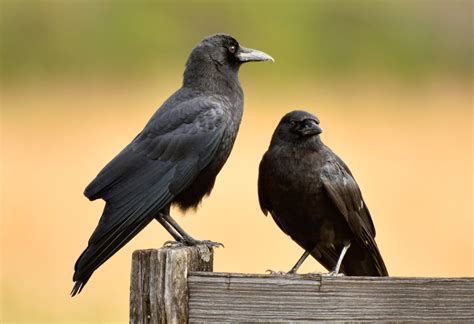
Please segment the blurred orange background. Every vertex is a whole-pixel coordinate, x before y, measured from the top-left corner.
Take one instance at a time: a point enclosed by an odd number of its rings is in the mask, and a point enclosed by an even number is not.
[[[452,6],[436,1],[400,7],[389,1],[371,16],[363,15],[372,2],[347,2],[344,10],[329,4],[306,7],[299,1],[296,9],[287,1],[266,10],[264,1],[255,4],[262,16],[251,15],[252,3],[244,1],[235,8],[225,2],[220,8],[212,2],[206,3],[209,19],[194,29],[184,25],[183,18],[193,19],[206,10],[192,3],[183,11],[167,2],[160,2],[160,17],[168,17],[165,21],[155,22],[153,11],[140,1],[142,12],[127,1],[115,7],[107,3],[66,5],[55,2],[31,2],[33,8],[26,8],[12,1],[2,3],[1,162],[1,322],[98,322],[127,322],[130,266],[132,250],[158,247],[171,238],[157,222],[152,223],[97,271],[81,294],[72,300],[69,296],[74,262],[85,247],[103,208],[103,201],[89,202],[81,192],[108,161],[133,139],[164,100],[180,86],[183,66],[190,49],[206,35],[223,31],[233,34],[243,45],[264,50],[276,58],[276,64],[249,64],[242,67],[240,77],[245,92],[245,110],[241,128],[231,156],[218,177],[214,190],[196,213],[175,219],[196,238],[222,242],[226,247],[215,251],[215,271],[262,273],[267,269],[288,271],[302,252],[259,208],[257,194],[258,164],[282,115],[295,108],[307,110],[319,116],[324,131],[322,138],[350,167],[360,186],[378,231],[376,239],[391,276],[474,276],[473,226],[472,55],[472,30],[471,3],[459,1]],[[329,22],[326,28],[352,23],[338,31],[349,40],[356,38],[348,30],[354,27],[361,43],[348,49],[347,58],[378,50],[375,33],[388,28],[379,16],[401,27],[408,20],[412,29],[398,29],[402,42],[389,51],[349,63],[340,58],[330,61],[316,53],[326,51],[329,56],[340,54],[346,49],[331,47],[324,37],[313,38],[314,22],[335,13],[351,19]],[[426,29],[427,21],[434,24],[433,43],[418,62],[409,48],[417,28]],[[104,18],[102,27],[82,39],[69,39],[63,28],[77,32],[91,14]],[[140,31],[164,28],[174,17],[179,21],[167,29],[171,35],[164,42]],[[316,261],[308,259],[299,272],[325,271]],[[57,42],[67,49],[80,51],[62,61],[66,52],[57,49]],[[103,50],[95,51],[93,36],[98,37]],[[35,33],[49,35],[44,42],[35,40]],[[119,8],[116,15],[108,15],[107,8]],[[53,28],[40,28],[44,22],[53,22]],[[113,37],[119,28],[130,32]],[[131,54],[113,51],[124,46]],[[363,29],[367,21],[372,22],[371,28]],[[36,6],[43,9],[27,15]],[[268,25],[273,19],[279,23],[274,26]],[[103,41],[111,44],[107,51]],[[31,40],[33,48],[24,45]]]

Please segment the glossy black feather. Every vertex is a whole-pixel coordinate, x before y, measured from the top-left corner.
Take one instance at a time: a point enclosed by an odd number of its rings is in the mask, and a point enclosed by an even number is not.
[[[261,161],[259,171],[258,189],[260,205],[265,214],[270,213],[279,227],[304,249],[308,251],[328,270],[333,270],[344,245],[350,241],[351,246],[343,260],[341,270],[345,275],[376,276],[387,276],[388,273],[375,241],[375,229],[368,209],[363,199],[359,188],[349,169],[342,160],[321,142],[319,135],[301,136],[296,130],[296,125],[306,119],[318,120],[314,115],[300,111],[295,111],[286,115],[279,124],[272,138],[271,145]]]
[[[211,192],[217,175],[229,156],[239,128],[243,110],[243,95],[237,75],[241,62],[234,54],[229,52],[229,46],[240,47],[236,40],[226,35],[215,35],[205,39],[193,49],[186,65],[182,87],[169,98],[154,114],[141,133],[112,160],[104,168],[86,188],[84,194],[91,200],[101,198],[107,202],[97,227],[89,240],[88,246],[76,262],[73,280],[76,282],[71,295],[79,293],[95,270],[131,239],[163,210],[168,210],[171,204],[175,204],[184,210],[197,207],[202,198]],[[265,54],[254,50],[255,53]]]

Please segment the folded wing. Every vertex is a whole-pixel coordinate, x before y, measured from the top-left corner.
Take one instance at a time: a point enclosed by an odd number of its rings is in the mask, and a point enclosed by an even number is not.
[[[359,188],[356,182],[344,164],[337,161],[327,162],[323,168],[321,174],[321,179],[325,189],[333,203],[343,216],[354,236],[357,242],[352,242],[358,245],[350,248],[349,251],[358,249],[360,247],[370,254],[370,260],[379,275],[388,275],[386,268],[375,241],[375,229],[369,211],[366,206]],[[344,261],[349,260],[350,256],[348,251],[348,254]],[[334,250],[331,254],[331,259],[333,259],[334,255]]]
[[[77,261],[75,267],[73,296],[81,290],[94,271],[132,238],[155,217],[160,210],[170,204],[175,196],[184,190],[212,160],[219,145],[227,125],[225,108],[218,99],[211,97],[198,97],[155,115],[140,134],[106,166],[86,189],[84,194],[91,200],[102,198],[107,202],[98,225],[91,237],[88,246]]]

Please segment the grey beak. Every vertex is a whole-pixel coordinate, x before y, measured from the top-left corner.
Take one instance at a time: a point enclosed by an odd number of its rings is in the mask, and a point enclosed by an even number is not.
[[[275,60],[269,55],[261,51],[256,50],[243,47],[239,47],[238,52],[237,50],[236,56],[239,60],[241,62],[246,63],[244,62],[259,61],[270,61],[275,62]]]
[[[301,129],[299,131],[302,135],[306,136],[307,135],[317,135],[321,133],[322,133],[323,130],[315,120],[309,120],[305,126]]]

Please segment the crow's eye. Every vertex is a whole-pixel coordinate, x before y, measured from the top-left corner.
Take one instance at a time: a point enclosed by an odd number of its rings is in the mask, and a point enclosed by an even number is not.
[[[233,45],[228,48],[228,49],[230,53],[234,54],[236,51],[236,46]]]

